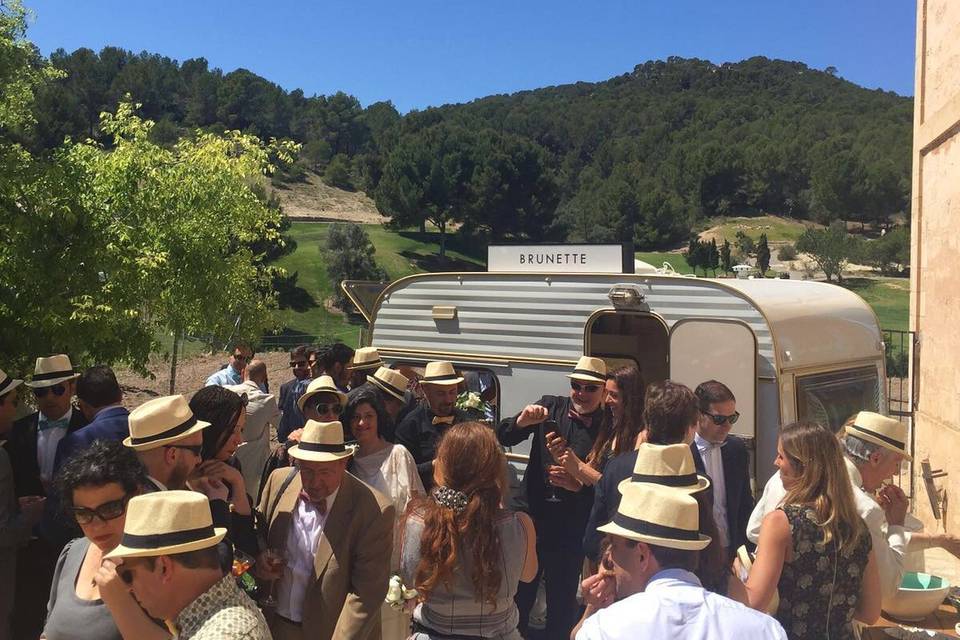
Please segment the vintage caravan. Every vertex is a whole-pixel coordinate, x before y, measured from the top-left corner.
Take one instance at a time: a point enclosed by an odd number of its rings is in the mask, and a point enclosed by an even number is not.
[[[837,429],[856,410],[884,408],[884,350],[876,314],[860,297],[842,287],[818,282],[759,279],[704,279],[657,273],[587,273],[567,264],[549,271],[434,273],[416,275],[395,281],[364,303],[358,293],[360,282],[343,284],[369,321],[369,340],[387,361],[417,367],[432,359],[450,360],[462,371],[478,370],[495,383],[498,417],[512,415],[543,394],[567,394],[567,374],[581,354],[603,357],[611,367],[630,362],[637,364],[648,383],[669,378],[693,386],[711,378],[723,381],[735,392],[741,417],[732,432],[746,441],[754,453],[754,479],[761,484],[773,473],[778,425],[795,420],[816,420]],[[527,451],[516,447],[512,459],[519,460]]]

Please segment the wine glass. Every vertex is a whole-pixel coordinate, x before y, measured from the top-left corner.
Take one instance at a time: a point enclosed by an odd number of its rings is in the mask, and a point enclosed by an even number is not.
[[[285,564],[285,557],[283,551],[275,548],[268,548],[264,553],[263,558],[263,562],[271,573],[281,569]],[[274,596],[274,591],[277,580],[275,579],[270,581],[270,586],[265,597],[260,602],[261,606],[267,608],[277,607],[277,602]]]
[[[540,425],[540,435],[543,449],[542,451],[543,469],[545,484],[549,490],[545,499],[546,502],[555,503],[562,502],[557,494],[556,487],[551,483],[549,469],[550,465],[550,461],[555,459],[547,446],[547,441],[546,437],[548,433],[556,433],[557,423],[553,420],[545,420]]]

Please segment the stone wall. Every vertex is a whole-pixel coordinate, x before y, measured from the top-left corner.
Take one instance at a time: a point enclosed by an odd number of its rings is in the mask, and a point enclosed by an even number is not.
[[[911,329],[918,332],[920,346],[917,367],[918,392],[914,426],[915,477],[914,510],[929,530],[960,533],[960,365],[960,3],[955,0],[918,0],[913,168],[911,298],[910,319]],[[943,517],[939,522],[934,519],[922,477],[920,461],[928,459],[934,469],[943,469],[948,475],[935,481],[938,496],[944,500]]]

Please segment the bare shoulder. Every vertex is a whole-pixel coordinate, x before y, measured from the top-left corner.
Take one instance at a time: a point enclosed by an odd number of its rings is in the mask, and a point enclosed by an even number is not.
[[[523,528],[528,538],[535,537],[536,533],[534,524],[531,517],[526,512],[515,512],[515,516]]]
[[[772,538],[777,539],[789,538],[791,534],[789,521],[785,512],[781,509],[775,509],[763,517],[761,528],[761,535],[765,532]]]

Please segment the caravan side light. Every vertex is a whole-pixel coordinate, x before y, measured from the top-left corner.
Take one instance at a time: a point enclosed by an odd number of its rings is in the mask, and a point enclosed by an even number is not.
[[[608,297],[615,308],[637,308],[644,304],[645,296],[637,286],[628,284],[619,284],[612,287],[608,294]]]

